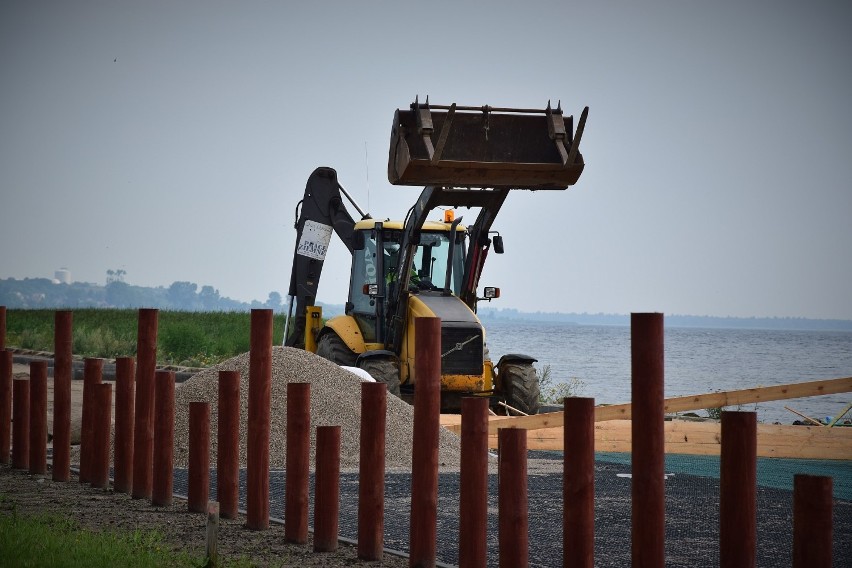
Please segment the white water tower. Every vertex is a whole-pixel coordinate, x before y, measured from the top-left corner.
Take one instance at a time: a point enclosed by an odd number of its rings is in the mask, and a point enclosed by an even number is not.
[[[54,280],[58,283],[71,284],[71,277],[70,272],[67,268],[63,267],[55,271],[54,276]]]

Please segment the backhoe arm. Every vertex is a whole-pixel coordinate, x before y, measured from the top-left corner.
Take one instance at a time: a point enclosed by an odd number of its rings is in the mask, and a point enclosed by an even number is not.
[[[308,179],[303,198],[297,207],[297,218],[295,227],[297,231],[296,245],[288,293],[292,307],[294,298],[296,303],[296,312],[292,331],[285,339],[285,345],[303,348],[306,322],[305,313],[306,307],[314,305],[324,262],[332,231],[338,235],[348,249],[352,253],[357,235],[354,229],[355,222],[345,207],[341,197],[342,188],[338,182],[336,170],[326,167],[320,167],[315,170]]]

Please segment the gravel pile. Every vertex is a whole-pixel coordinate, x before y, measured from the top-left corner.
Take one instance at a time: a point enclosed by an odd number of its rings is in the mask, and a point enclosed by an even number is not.
[[[288,347],[274,347],[272,354],[270,449],[270,469],[286,469],[286,392],[288,382],[311,382],[311,453],[312,468],[315,454],[315,430],[316,426],[341,425],[341,469],[357,469],[359,460],[359,435],[361,415],[361,380],[355,375],[312,353]],[[190,401],[205,401],[211,404],[211,465],[216,466],[218,375],[219,370],[236,370],[240,372],[240,467],[246,467],[246,435],[247,431],[250,353],[245,353],[198,373],[177,387],[175,395],[175,427],[174,460],[175,467],[186,467],[188,455],[188,410]],[[390,469],[410,470],[413,426],[413,407],[390,394],[387,399],[386,436],[386,467]],[[440,434],[439,463],[447,468],[458,468],[460,461],[460,438],[442,427]]]

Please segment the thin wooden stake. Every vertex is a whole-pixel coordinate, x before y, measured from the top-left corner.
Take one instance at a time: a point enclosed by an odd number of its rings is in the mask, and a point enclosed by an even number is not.
[[[219,523],[219,503],[215,501],[208,502],[207,517],[206,549],[207,563],[207,567],[215,568],[218,564],[218,550],[217,546]]]

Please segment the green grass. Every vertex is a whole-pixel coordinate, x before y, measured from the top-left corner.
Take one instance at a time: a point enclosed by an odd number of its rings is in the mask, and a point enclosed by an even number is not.
[[[250,350],[251,317],[249,312],[198,312],[160,311],[158,315],[158,363],[191,366],[209,366]],[[73,351],[76,356],[112,358],[123,356],[135,356],[138,320],[138,309],[78,309],[73,311]],[[7,310],[7,345],[41,351],[54,351],[54,310]],[[276,315],[273,324],[273,344],[281,345],[283,335],[284,315]]]
[[[157,567],[198,567],[203,565],[203,560],[191,557],[186,553],[174,551],[163,543],[161,534],[154,531],[134,531],[129,533],[107,532],[96,532],[81,528],[71,520],[59,515],[20,516],[14,513],[10,516],[0,514],[0,557],[6,567],[101,567],[122,566],[130,568]]]

